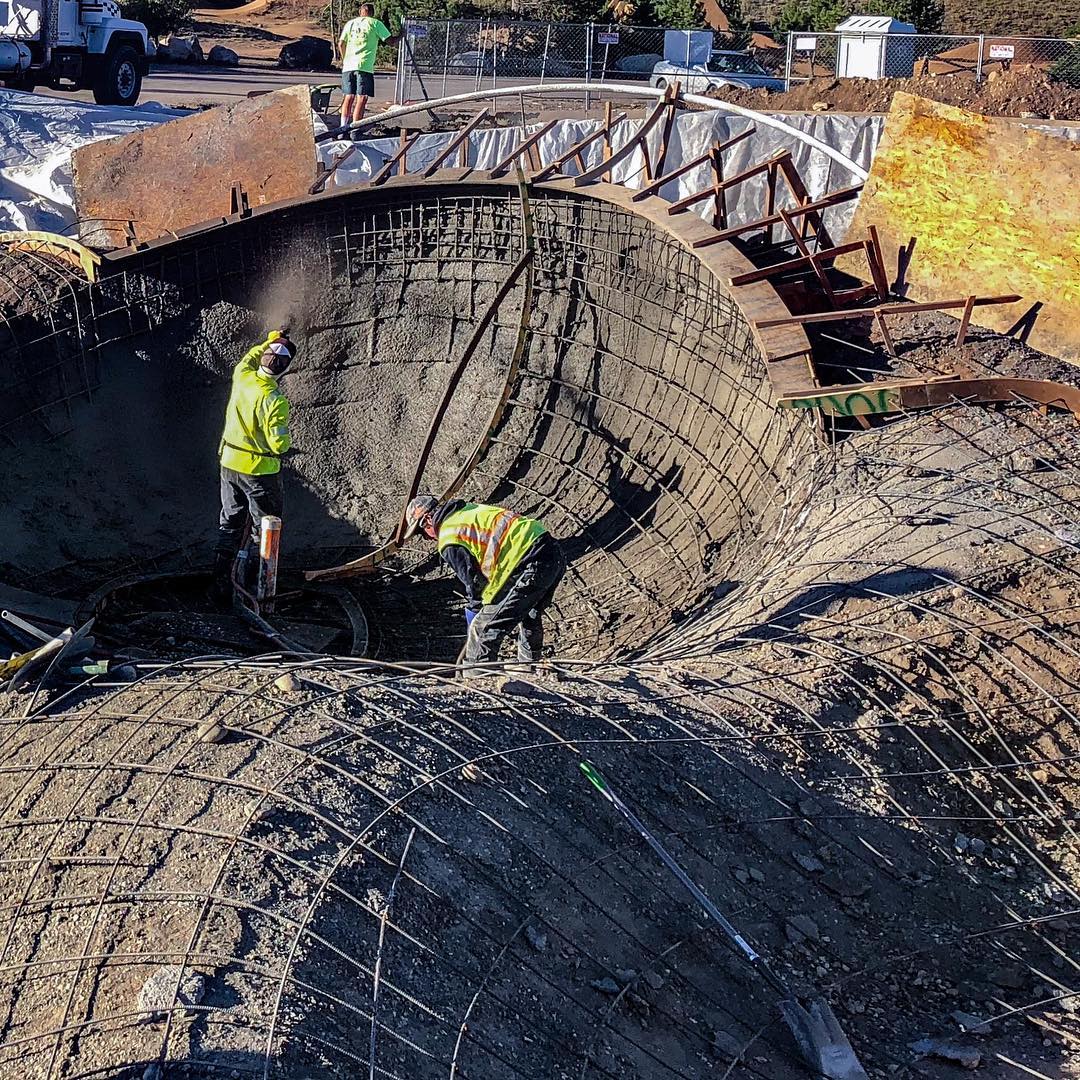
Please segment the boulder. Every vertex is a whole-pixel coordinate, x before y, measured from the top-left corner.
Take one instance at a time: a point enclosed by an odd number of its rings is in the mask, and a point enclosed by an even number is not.
[[[306,35],[297,40],[286,44],[281,50],[279,57],[279,66],[293,70],[326,70],[331,67],[333,56],[332,43],[328,40]]]
[[[203,52],[199,39],[195,36],[185,37],[173,34],[157,47],[157,58],[159,62],[184,64],[189,63],[199,63],[203,61]]]
[[[235,66],[239,64],[239,55],[233,50],[221,45],[216,45],[211,48],[207,58],[208,63],[220,66]]]

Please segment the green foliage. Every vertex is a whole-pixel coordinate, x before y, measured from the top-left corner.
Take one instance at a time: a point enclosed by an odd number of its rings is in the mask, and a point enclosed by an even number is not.
[[[704,13],[703,8],[699,0],[653,0],[652,6],[654,15],[658,25],[675,29],[692,29],[704,27]]]
[[[831,31],[845,18],[852,14],[886,15],[914,25],[919,33],[940,33],[944,17],[944,3],[939,0],[850,0],[788,0],[776,21],[776,29],[783,31]]]
[[[188,0],[122,0],[122,13],[124,17],[141,22],[146,25],[149,35],[155,39],[176,31],[186,23],[191,13],[191,6]]]
[[[1049,72],[1049,76],[1052,80],[1061,82],[1074,89],[1080,89],[1080,22],[1067,32],[1067,37],[1078,39],[1053,66]]]

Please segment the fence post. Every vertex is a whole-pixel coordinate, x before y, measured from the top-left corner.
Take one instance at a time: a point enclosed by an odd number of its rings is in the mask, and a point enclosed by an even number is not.
[[[447,19],[444,24],[444,34],[445,40],[444,53],[443,80],[442,97],[447,96],[447,82],[450,39],[451,21]]]
[[[549,52],[551,32],[551,22],[549,21],[547,25],[546,32],[544,50],[542,60],[540,81],[541,85],[544,83]]]
[[[593,23],[589,22],[586,26],[586,34],[587,34],[585,46],[586,76],[585,81],[587,85],[591,82],[592,60]],[[591,106],[591,96],[588,90],[585,91],[585,110],[586,114]]]
[[[405,80],[404,56],[405,52],[405,39],[407,32],[407,20],[403,20],[401,34],[398,45],[397,67],[395,81],[395,104],[404,104]]]
[[[787,46],[785,64],[785,91],[790,90],[793,65],[794,31],[789,31],[787,38]]]
[[[979,35],[978,42],[978,54],[976,70],[976,81],[981,83],[983,70],[983,59],[985,44],[985,35]]]

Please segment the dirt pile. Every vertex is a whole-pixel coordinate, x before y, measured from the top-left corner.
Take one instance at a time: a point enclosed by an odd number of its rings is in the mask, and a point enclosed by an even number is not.
[[[885,112],[889,110],[894,93],[902,91],[983,114],[1061,120],[1080,120],[1080,91],[1050,79],[1040,70],[1022,64],[1007,72],[992,71],[984,82],[977,84],[969,74],[950,76],[923,76],[905,79],[870,80],[866,79],[817,80],[801,84],[786,92],[772,93],[765,90],[739,90],[726,88],[712,95],[732,103],[767,111],[782,111],[831,110],[847,112]]]

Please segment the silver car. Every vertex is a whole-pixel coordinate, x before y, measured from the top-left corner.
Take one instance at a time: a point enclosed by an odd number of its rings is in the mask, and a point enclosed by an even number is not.
[[[781,92],[784,88],[784,80],[771,74],[747,52],[732,50],[713,50],[707,64],[686,66],[663,60],[654,66],[650,82],[653,87],[663,89],[676,81],[680,82],[681,90],[692,93],[703,93],[709,90],[726,86],[745,88],[762,88]]]

